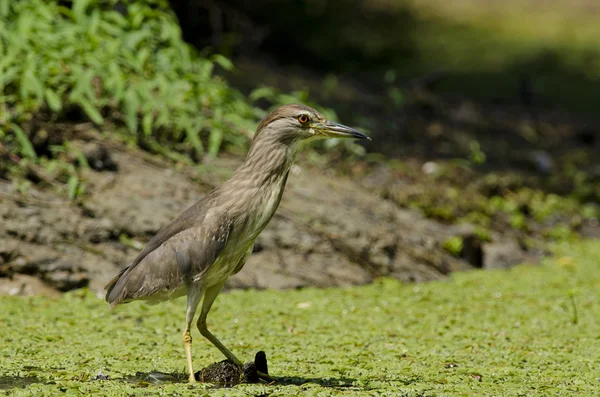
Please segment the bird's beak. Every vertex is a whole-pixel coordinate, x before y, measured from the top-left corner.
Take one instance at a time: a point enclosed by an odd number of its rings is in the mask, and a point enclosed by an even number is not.
[[[328,138],[347,138],[366,139],[371,140],[371,138],[359,131],[350,127],[327,120],[322,123],[318,123],[314,128],[316,130],[321,134]]]

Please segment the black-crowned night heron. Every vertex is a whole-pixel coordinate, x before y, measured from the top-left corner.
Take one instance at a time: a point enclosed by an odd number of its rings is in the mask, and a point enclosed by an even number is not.
[[[280,107],[269,114],[258,126],[245,162],[237,169],[231,179],[215,189],[158,232],[138,255],[132,264],[121,270],[107,286],[106,301],[113,306],[135,300],[165,301],[187,294],[186,323],[183,336],[190,382],[195,382],[192,361],[190,327],[200,300],[204,297],[197,326],[201,334],[220,350],[226,358],[241,368],[243,364],[208,330],[206,320],[212,305],[229,276],[239,273],[252,251],[255,240],[273,216],[280,202],[291,166],[301,142],[311,139],[330,137],[368,139],[366,135],[352,128],[326,120],[318,111],[306,106],[294,104]]]

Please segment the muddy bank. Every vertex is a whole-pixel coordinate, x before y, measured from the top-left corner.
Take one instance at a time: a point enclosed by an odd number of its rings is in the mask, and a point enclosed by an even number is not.
[[[494,236],[491,243],[481,244],[469,225],[446,225],[427,219],[416,211],[400,208],[392,201],[382,198],[373,177],[350,178],[331,171],[324,172],[302,162],[294,167],[280,209],[270,224],[257,240],[255,251],[242,272],[230,280],[229,286],[239,288],[297,288],[307,286],[337,286],[369,283],[374,277],[389,276],[408,281],[422,281],[436,279],[454,271],[478,267],[506,267],[523,260],[527,255],[516,243]],[[19,191],[16,183],[0,180],[0,293],[6,295],[53,294],[87,286],[101,295],[104,284],[121,268],[128,264],[148,240],[165,224],[231,174],[242,158],[222,157],[198,169],[186,168],[177,170],[161,159],[111,142],[74,142],[85,147],[100,147],[111,167],[107,169],[101,167],[84,171],[87,193],[77,205],[67,201],[58,194],[33,186],[25,193]],[[467,243],[461,253],[451,254],[445,246],[446,241],[457,236]]]

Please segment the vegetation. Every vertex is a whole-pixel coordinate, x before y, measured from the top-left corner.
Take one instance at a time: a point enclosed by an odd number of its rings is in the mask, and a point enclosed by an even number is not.
[[[100,126],[108,119],[117,125],[123,125],[131,136],[153,137],[159,142],[186,142],[198,155],[207,152],[214,155],[225,145],[243,146],[251,134],[253,123],[260,114],[240,93],[230,88],[224,80],[214,74],[215,68],[232,69],[231,61],[219,55],[199,55],[181,40],[181,32],[165,1],[131,2],[123,15],[114,7],[117,2],[74,1],[71,9],[62,6],[56,1],[29,0],[21,2],[2,2],[0,26],[0,74],[1,98],[3,139],[16,145],[21,156],[35,160],[36,154],[23,131],[23,125],[39,118],[54,120],[89,120]]]
[[[201,54],[183,41],[180,27],[166,0],[128,2],[125,12],[115,1],[75,0],[69,8],[58,1],[27,0],[18,2],[0,1],[0,156],[11,161],[0,163],[0,175],[10,174],[23,191],[33,182],[48,182],[73,200],[85,193],[85,182],[79,170],[88,166],[84,156],[68,141],[76,136],[71,127],[61,128],[62,123],[91,122],[112,137],[117,136],[177,161],[197,161],[225,150],[243,153],[258,119],[266,112],[254,104],[275,104],[296,101],[310,103],[308,88],[283,95],[271,87],[253,86],[247,97],[229,85],[222,74],[235,68],[229,59],[205,49]],[[523,22],[518,13],[509,14],[503,9],[501,19],[476,11],[485,7],[457,8],[430,0],[417,12],[414,5],[401,1],[382,5],[376,1],[368,7],[368,16],[378,15],[382,8],[395,18],[382,20],[381,26],[364,26],[371,34],[356,34],[335,44],[361,55],[355,59],[367,65],[390,55],[385,76],[386,91],[396,108],[407,105],[410,95],[397,86],[398,81],[416,68],[430,70],[432,64],[444,64],[447,70],[469,74],[468,80],[477,82],[476,74],[502,70],[515,79],[527,68],[526,56],[533,57],[533,67],[540,52],[546,50],[561,56],[552,59],[573,71],[581,69],[589,78],[598,78],[597,72],[582,69],[587,60],[596,59],[596,38],[588,28],[564,31],[562,25],[552,24],[554,13],[546,9],[535,16],[540,22],[529,35],[518,29],[532,24]],[[570,198],[546,193],[543,187],[527,187],[527,181],[508,181],[510,194],[491,194],[485,190],[502,189],[503,178],[493,175],[469,185],[463,195],[468,200],[455,200],[463,191],[464,184],[440,183],[442,189],[395,192],[394,197],[399,204],[422,209],[427,216],[446,221],[468,221],[485,228],[495,225],[555,237],[570,235],[554,227],[567,218],[568,228],[577,228],[583,220],[598,217],[598,206],[581,204],[597,201],[600,194],[593,181],[579,170],[581,164],[571,166],[565,177],[575,184]],[[333,41],[323,39],[318,28],[302,44],[318,58],[329,56],[340,59],[329,47]],[[391,23],[404,32],[406,51],[389,52],[399,43],[380,39],[381,30]],[[478,141],[472,138],[467,149],[470,168],[485,164],[487,157]],[[322,98],[339,88],[339,80],[330,74],[323,83]],[[587,28],[590,21],[578,7],[566,20],[568,25],[577,21]],[[362,147],[345,141],[338,153],[363,154]],[[387,124],[371,123],[374,130],[396,130],[394,119]],[[557,72],[551,68],[532,69],[538,77]],[[340,142],[331,140],[320,144],[330,150]],[[332,36],[339,35],[337,24],[328,24]],[[358,24],[353,15],[347,15],[347,26]],[[464,48],[464,43],[481,43],[478,48]],[[510,64],[522,64],[525,69],[512,70]],[[395,17],[401,17],[412,23],[398,24]],[[325,109],[326,116],[337,118],[333,110]],[[445,175],[433,175],[433,179],[444,182]],[[333,18],[328,7],[322,18]],[[367,126],[373,116],[361,116]],[[515,89],[500,78],[498,84]],[[564,185],[564,178],[553,182],[556,186]],[[546,223],[541,230],[531,223]],[[441,168],[452,173],[452,164]],[[521,7],[511,2],[510,11]],[[284,27],[274,24],[275,32]],[[259,11],[266,1],[255,7]]]
[[[450,223],[469,223],[477,226],[482,230],[511,231],[521,236],[535,236],[542,239],[559,240],[569,239],[576,236],[576,231],[583,225],[600,217],[600,207],[595,203],[600,194],[598,190],[589,195],[578,196],[577,192],[567,195],[550,193],[525,178],[512,173],[505,174],[490,172],[485,176],[465,175],[463,167],[443,162],[434,175],[423,176],[411,186],[386,192],[398,205],[421,210],[427,217]],[[453,240],[447,243],[447,250],[454,252],[458,243]],[[589,181],[588,186],[594,186]]]
[[[233,70],[232,62],[223,56],[206,51],[199,53],[183,41],[178,23],[165,0],[154,0],[127,3],[126,11],[122,12],[115,0],[109,2],[76,0],[69,9],[57,1],[28,0],[19,2],[0,2],[0,155],[11,160],[12,166],[0,165],[0,173],[9,172],[26,189],[30,179],[50,183],[74,200],[86,191],[78,168],[88,166],[80,152],[68,143],[74,137],[72,128],[61,128],[63,123],[91,122],[111,136],[117,136],[177,161],[199,160],[206,155],[213,156],[225,149],[240,152],[245,150],[259,119],[266,113],[252,103],[259,100],[273,105],[295,101],[309,102],[307,94],[301,92],[285,95],[267,87],[258,88],[248,97],[228,85],[218,72]],[[360,146],[348,144],[341,148],[360,154]],[[334,111],[326,110],[327,115],[335,119]]]
[[[209,319],[209,327],[242,358],[249,361],[258,350],[266,350],[272,375],[280,379],[273,385],[239,385],[229,390],[205,383],[192,386],[180,383],[148,381],[147,373],[158,371],[184,376],[185,361],[181,338],[185,299],[156,306],[134,303],[110,311],[104,301],[85,291],[72,292],[56,300],[44,298],[3,298],[0,319],[4,344],[0,348],[0,387],[11,396],[71,394],[136,395],[162,394],[197,395],[207,390],[212,395],[339,395],[402,395],[407,396],[592,395],[599,385],[593,362],[600,352],[595,341],[600,330],[600,302],[598,298],[600,247],[596,242],[557,247],[556,257],[539,266],[520,266],[510,270],[453,274],[451,280],[407,286],[388,279],[363,287],[285,291],[233,291],[220,297]],[[222,358],[219,352],[194,332],[194,360],[198,369]],[[101,371],[111,380],[92,380]]]
[[[209,319],[210,327],[240,357],[249,361],[258,350],[267,351],[271,373],[279,379],[272,385],[240,385],[228,390],[215,385],[179,383],[186,368],[181,340],[184,300],[151,307],[135,302],[110,312],[105,302],[84,289],[57,298],[2,298],[0,314],[0,390],[12,396],[69,394],[136,395],[335,395],[339,394],[429,396],[456,395],[593,395],[599,384],[593,361],[600,353],[598,346],[600,303],[597,297],[599,244],[572,239],[580,225],[600,217],[598,179],[585,167],[594,160],[591,143],[585,155],[558,165],[554,172],[530,179],[523,173],[484,172],[485,167],[493,167],[493,145],[479,141],[474,127],[452,148],[454,160],[436,160],[433,172],[422,172],[423,157],[415,168],[405,159],[395,162],[375,153],[354,164],[357,175],[373,171],[368,164],[390,163],[401,188],[382,193],[399,205],[422,210],[428,217],[447,222],[475,223],[477,236],[488,241],[491,231],[510,234],[524,244],[532,236],[571,244],[556,246],[555,257],[538,267],[524,265],[510,270],[454,274],[446,281],[412,286],[385,279],[368,286],[327,290],[265,291],[233,291],[220,297]],[[90,166],[75,142],[83,132],[96,129],[111,139],[119,139],[180,162],[193,163],[225,151],[244,152],[257,122],[272,103],[310,102],[308,87],[287,94],[249,79],[247,96],[228,83],[224,76],[235,77],[232,61],[211,50],[196,50],[182,40],[182,32],[167,0],[121,1],[0,0],[0,177],[10,179],[24,192],[32,182],[49,185],[75,201],[86,194],[83,170]],[[528,102],[528,98],[518,98],[519,82],[533,86],[531,97],[572,110],[595,111],[600,77],[597,26],[594,16],[569,3],[565,24],[556,23],[556,13],[547,10],[497,17],[520,1],[486,14],[475,12],[474,2],[411,1],[362,1],[365,11],[330,1],[323,8],[293,9],[274,7],[265,15],[281,24],[270,26],[273,35],[286,44],[298,42],[299,51],[289,51],[306,65],[346,72],[360,70],[382,77],[383,87],[350,90],[336,74],[319,81],[320,101],[338,104],[349,117],[385,134],[382,145],[393,147],[403,118],[414,110],[423,121],[413,134],[436,157],[422,132],[445,117],[443,100],[406,88],[406,81],[442,65],[447,74],[436,87],[437,92],[459,92],[468,96]],[[194,359],[197,369],[223,357],[194,331]],[[329,152],[363,154],[361,147],[332,140],[321,143]],[[459,257],[466,242],[459,236],[445,240],[444,249]],[[164,381],[152,381],[148,375],[155,371],[175,374]],[[258,13],[271,0],[251,2]],[[93,380],[100,372],[109,376],[109,380]],[[328,118],[337,118],[333,110],[323,109]],[[121,245],[137,243],[124,235]],[[286,40],[301,32],[303,40]],[[297,29],[296,20],[312,29]]]
[[[89,121],[114,136],[117,132],[125,139],[180,160],[187,157],[173,155],[174,149],[198,160],[203,155],[215,155],[224,147],[244,148],[252,134],[254,123],[264,113],[214,73],[216,69],[232,69],[231,61],[217,54],[199,54],[182,41],[180,29],[165,1],[132,2],[123,14],[116,7],[117,1],[103,2],[76,0],[69,9],[56,1],[29,0],[20,2],[0,2],[0,156],[11,160],[0,165],[0,174],[9,172],[24,190],[32,182],[44,182],[62,191],[72,200],[86,191],[79,170],[88,166],[83,156],[69,142],[76,134],[68,125]]]

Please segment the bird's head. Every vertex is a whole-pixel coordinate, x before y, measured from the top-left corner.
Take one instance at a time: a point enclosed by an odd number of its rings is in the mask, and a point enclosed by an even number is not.
[[[340,138],[369,139],[369,137],[357,130],[347,126],[327,120],[326,118],[313,108],[307,106],[295,104],[280,106],[264,118],[258,127],[253,141],[253,145],[258,141],[265,140],[283,143],[291,145],[297,142],[302,141],[326,138]]]

